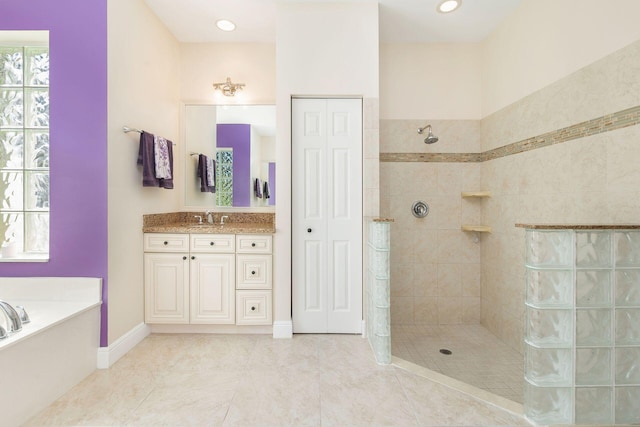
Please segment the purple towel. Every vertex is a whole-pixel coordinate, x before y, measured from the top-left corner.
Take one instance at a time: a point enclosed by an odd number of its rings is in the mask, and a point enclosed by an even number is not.
[[[200,154],[198,158],[198,164],[197,175],[200,179],[200,188],[201,192],[208,192],[215,193],[217,187],[208,185],[207,174],[207,167],[208,159],[206,155]],[[213,172],[215,175],[215,161],[213,161],[214,168]]]
[[[155,173],[154,134],[143,131],[140,136],[140,141],[137,164],[142,165],[143,185],[145,187],[161,187],[167,189],[173,189],[173,179],[156,179]],[[169,158],[169,164],[172,177],[173,175],[173,162],[172,145],[171,141],[167,141],[167,147]]]

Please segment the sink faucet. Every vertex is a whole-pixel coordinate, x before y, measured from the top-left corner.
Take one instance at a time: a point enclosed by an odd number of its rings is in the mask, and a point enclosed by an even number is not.
[[[208,210],[205,213],[206,218],[208,223],[212,224],[214,223],[213,212]]]
[[[193,217],[198,219],[198,224],[203,224],[202,216],[198,215],[193,215],[195,216]]]
[[[230,217],[226,215],[222,215],[220,221],[220,225],[224,225],[225,222],[224,221]]]
[[[20,316],[16,310],[8,303],[4,301],[0,300],[0,311],[3,312],[8,321],[7,323],[8,329],[7,333],[17,332],[22,329],[22,322]]]

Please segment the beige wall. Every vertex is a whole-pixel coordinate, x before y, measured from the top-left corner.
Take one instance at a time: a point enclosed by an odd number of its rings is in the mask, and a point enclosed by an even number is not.
[[[523,0],[521,6],[497,29],[483,43],[482,94],[482,115],[485,117],[560,79],[640,38],[640,26],[637,21],[640,14],[640,3],[636,0]]]
[[[380,45],[380,98],[384,100],[380,106],[380,115],[382,119],[413,120],[436,119],[442,120],[481,119],[481,97],[482,81],[480,72],[482,48],[481,44],[442,44],[394,43]]]
[[[179,46],[173,37],[146,6],[143,0],[109,0],[108,5],[108,138],[108,228],[108,298],[109,344],[144,321],[143,308],[142,214],[179,210],[180,204],[179,189],[169,190],[157,188],[143,188],[140,167],[136,166],[139,134],[135,132],[124,134],[121,126],[126,125],[164,136],[177,143],[174,160],[174,174],[180,175],[180,142],[178,126],[179,88]]]

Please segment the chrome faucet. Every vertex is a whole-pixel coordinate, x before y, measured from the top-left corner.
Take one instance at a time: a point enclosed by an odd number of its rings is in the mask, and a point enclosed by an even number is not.
[[[10,304],[4,301],[0,300],[0,311],[2,311],[7,319],[8,333],[19,332],[22,328],[22,323],[20,315]]]
[[[222,215],[220,221],[220,225],[224,225],[225,223],[224,221],[230,217],[226,215]]]
[[[198,224],[203,224],[203,221],[202,216],[198,215],[194,215],[194,218],[198,219]]]
[[[208,223],[212,224],[214,223],[213,212],[208,210],[205,213],[206,218]]]

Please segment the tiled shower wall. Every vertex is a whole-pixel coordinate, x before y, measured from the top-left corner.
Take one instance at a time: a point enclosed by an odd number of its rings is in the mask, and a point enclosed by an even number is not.
[[[482,213],[482,221],[493,227],[493,232],[482,242],[482,323],[513,348],[522,351],[524,307],[524,230],[514,228],[514,223],[640,223],[640,125],[640,109],[622,111],[640,105],[640,41],[598,61],[482,120],[482,151],[487,157],[482,163],[482,186],[494,194],[486,200]],[[492,154],[489,150],[531,138],[528,143],[514,144],[514,150],[524,145],[535,149],[490,160]]]
[[[473,235],[460,231],[462,223],[479,224],[481,216],[480,200],[461,200],[460,191],[481,190],[480,163],[381,162],[380,167],[381,216],[393,218],[391,246],[391,324],[447,324],[480,323],[480,245],[473,242]],[[480,130],[478,121],[442,121],[380,120],[380,153],[425,153],[478,151]],[[437,144],[424,145],[425,135],[419,135],[416,129],[432,123],[434,134],[441,138]],[[411,205],[420,199],[429,205],[430,211],[426,218],[418,219],[411,214]]]
[[[391,267],[391,322],[397,324],[473,323],[479,321],[514,349],[522,352],[524,311],[524,230],[514,228],[514,223],[636,223],[640,222],[640,125],[640,82],[640,42],[636,42],[479,121],[380,120],[380,167],[381,215],[394,218]],[[462,223],[490,225],[494,232],[482,235],[480,245],[474,244],[471,235],[459,231]],[[411,202],[422,199],[430,205],[431,212],[426,219],[415,219],[410,212]],[[416,130],[430,122],[440,141],[427,147]],[[460,191],[489,190],[493,197],[480,200],[460,200]]]

